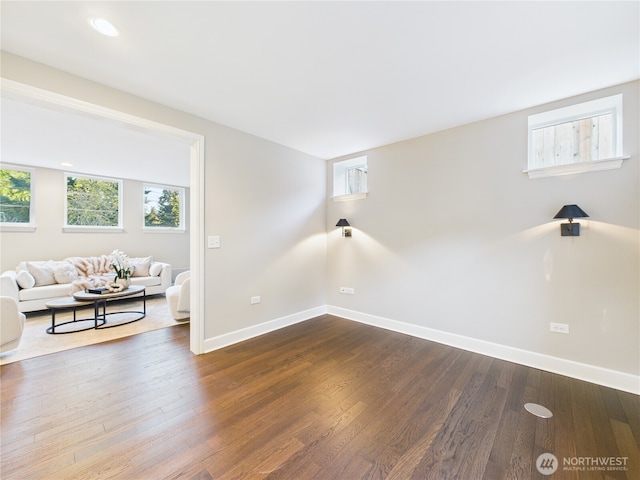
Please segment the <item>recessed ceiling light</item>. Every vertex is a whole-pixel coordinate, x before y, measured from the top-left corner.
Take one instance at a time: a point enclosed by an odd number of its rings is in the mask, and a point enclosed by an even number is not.
[[[61,165],[67,167],[71,167],[74,165],[68,162],[62,162]]]
[[[100,33],[107,36],[113,37],[118,36],[119,32],[116,27],[107,20],[102,18],[93,18],[89,20],[92,27]]]

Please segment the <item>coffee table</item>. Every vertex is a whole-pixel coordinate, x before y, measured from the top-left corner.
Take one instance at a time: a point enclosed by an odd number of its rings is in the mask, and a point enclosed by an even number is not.
[[[144,286],[132,285],[125,290],[118,292],[99,294],[95,294],[87,292],[77,292],[71,297],[66,297],[48,302],[45,306],[51,310],[52,314],[52,322],[51,327],[47,328],[46,332],[50,334],[60,334],[73,333],[92,329],[111,328],[131,323],[140,320],[146,316],[146,294]],[[108,301],[118,299],[135,296],[142,293],[143,311],[130,311],[106,312],[106,305]],[[76,308],[93,304],[94,310],[94,316],[91,318],[76,319]],[[56,324],[55,319],[56,311],[64,310],[73,309],[73,320]],[[126,321],[110,324],[107,323],[107,315],[136,314],[134,318]],[[56,327],[71,324],[79,324],[84,322],[93,322],[89,326],[81,328],[66,329],[62,331],[56,331]]]

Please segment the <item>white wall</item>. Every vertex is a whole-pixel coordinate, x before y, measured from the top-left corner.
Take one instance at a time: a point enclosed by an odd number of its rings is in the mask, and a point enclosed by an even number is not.
[[[71,256],[95,256],[108,253],[117,248],[126,252],[130,257],[147,256],[152,255],[155,260],[169,263],[177,270],[189,267],[189,219],[186,215],[186,233],[151,233],[142,230],[143,218],[143,182],[123,179],[123,226],[125,231],[120,233],[77,233],[63,232],[64,217],[65,185],[64,171],[44,168],[34,168],[34,199],[36,226],[35,232],[0,232],[1,249],[0,254],[0,271],[12,269],[22,260],[59,260]],[[189,207],[189,189],[185,189],[185,208]],[[183,160],[188,165],[188,157]]]
[[[215,337],[325,305],[326,236],[325,231],[325,165],[324,161],[203,119],[88,81],[67,73],[3,52],[2,57],[2,74],[4,78],[205,136],[204,229],[207,235],[221,235],[222,248],[203,252],[205,309],[203,313],[205,338]],[[250,296],[262,296],[261,304],[250,306]]]
[[[208,161],[206,170],[205,219],[207,235],[221,235],[221,248],[208,251],[206,262],[207,281],[206,312],[215,312],[217,321],[207,323],[206,338],[217,337],[229,332],[229,322],[238,330],[326,304],[325,162],[273,143],[268,142],[232,129],[217,126],[207,132],[207,145],[214,144],[216,151]],[[251,296],[261,296],[261,304],[250,305]]]
[[[638,130],[639,82],[633,83],[526,111],[519,112],[367,151],[369,198],[343,203],[328,201],[328,303],[344,313],[408,324],[420,328],[469,337],[481,341],[635,375],[640,373],[640,279]],[[619,92],[624,94],[625,154],[632,156],[617,170],[531,180],[521,171],[527,167],[527,115],[544,110]],[[560,237],[559,221],[551,219],[564,204],[578,203],[591,217],[581,221],[581,237]],[[354,226],[353,238],[341,238],[339,230],[331,226],[344,217]],[[549,322],[570,324],[570,335],[549,333]],[[356,288],[353,296],[337,293],[340,286]]]

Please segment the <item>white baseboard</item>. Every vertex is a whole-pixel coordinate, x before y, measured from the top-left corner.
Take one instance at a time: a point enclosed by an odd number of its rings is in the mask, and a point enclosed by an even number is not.
[[[327,306],[326,313],[362,323],[440,343],[496,358],[590,382],[635,394],[640,396],[640,376],[617,371],[525,350],[424,327],[333,306]]]
[[[253,326],[218,336],[205,339],[204,344],[204,354],[246,340],[316,317],[327,313],[327,307],[324,305],[296,313],[272,320]]]
[[[507,361],[589,382],[640,395],[640,376],[617,371],[525,350],[416,325],[328,305],[324,305],[215,337],[204,339],[204,353],[209,352],[325,314],[329,314],[350,320],[428,340]]]

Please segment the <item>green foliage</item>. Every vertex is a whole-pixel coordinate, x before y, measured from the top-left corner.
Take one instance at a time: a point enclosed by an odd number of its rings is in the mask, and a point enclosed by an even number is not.
[[[75,226],[118,226],[119,192],[119,182],[77,177],[67,177],[67,224]]]
[[[181,215],[181,196],[178,190],[162,189],[147,189],[145,192],[145,201],[148,212],[145,215],[145,226],[150,227],[157,227],[176,228],[180,227]],[[150,198],[152,193],[156,194],[160,193],[157,201],[153,202]]]
[[[30,223],[31,184],[31,174],[27,171],[4,169],[0,169],[0,222],[19,223]]]

